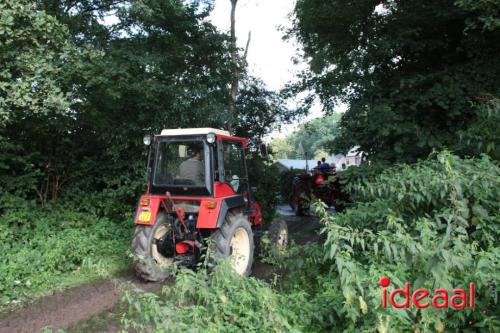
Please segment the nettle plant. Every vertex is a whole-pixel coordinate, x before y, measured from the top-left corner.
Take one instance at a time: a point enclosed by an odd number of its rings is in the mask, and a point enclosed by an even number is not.
[[[485,156],[472,159],[461,159],[444,151],[433,158],[410,166],[406,165],[391,168],[368,182],[351,185],[356,194],[357,206],[343,214],[327,215],[323,206],[316,207],[324,223],[327,236],[325,247],[327,259],[335,266],[337,283],[344,298],[343,305],[335,307],[338,317],[351,319],[345,325],[353,327],[377,328],[379,332],[402,331],[442,331],[459,329],[463,331],[492,331],[500,325],[497,288],[500,277],[499,219],[500,203],[500,169],[496,163]],[[406,282],[411,283],[412,288],[424,288],[428,290],[444,289],[451,292],[455,288],[467,288],[472,281],[475,285],[475,306],[461,309],[428,307],[424,309],[411,307],[400,309],[382,306],[382,289],[379,284],[379,279],[386,275],[392,282],[387,291],[405,287]]]

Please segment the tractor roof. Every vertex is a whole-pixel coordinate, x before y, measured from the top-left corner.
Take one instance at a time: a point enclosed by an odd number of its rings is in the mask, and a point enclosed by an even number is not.
[[[226,136],[230,136],[230,133],[227,131],[211,128],[180,128],[176,129],[164,129],[162,130],[160,135],[163,136],[168,136],[189,135],[201,135],[210,133],[214,133],[220,135]]]

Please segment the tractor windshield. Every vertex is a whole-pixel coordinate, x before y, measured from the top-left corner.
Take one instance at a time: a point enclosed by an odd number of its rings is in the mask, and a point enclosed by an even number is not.
[[[204,162],[205,151],[203,142],[191,140],[184,141],[172,141],[160,142],[157,153],[154,176],[154,184],[162,186],[206,187],[205,166],[205,160]]]

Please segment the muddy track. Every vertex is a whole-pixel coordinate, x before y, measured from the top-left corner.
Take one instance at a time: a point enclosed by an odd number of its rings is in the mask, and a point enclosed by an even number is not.
[[[80,322],[88,320],[114,307],[121,298],[119,285],[124,282],[129,282],[146,291],[155,291],[162,287],[162,283],[146,283],[135,277],[134,273],[130,272],[126,275],[111,281],[101,281],[55,292],[51,295],[43,297],[19,310],[15,311],[0,318],[0,333],[29,333],[40,332],[43,328],[48,327],[55,331],[59,329],[66,329],[75,325]],[[286,207],[280,207],[279,212],[283,215],[288,225],[290,234],[299,244],[319,240],[318,230],[319,224],[315,218],[307,217],[296,218]],[[266,278],[272,267],[266,264],[256,263],[253,269],[253,275],[259,278]],[[116,328],[110,331],[117,331]]]
[[[56,291],[53,295],[43,297],[21,309],[10,314],[0,320],[0,333],[27,333],[40,332],[44,327],[48,327],[54,330],[67,328],[81,321],[86,320],[101,312],[111,308],[120,300],[121,295],[118,289],[119,284],[125,282],[131,282],[143,290],[151,291],[161,288],[161,283],[145,283],[137,279],[131,271],[131,273],[114,281],[103,281],[84,285],[60,291]]]

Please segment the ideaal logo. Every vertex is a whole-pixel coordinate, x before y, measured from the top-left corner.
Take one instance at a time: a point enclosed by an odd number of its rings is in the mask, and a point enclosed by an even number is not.
[[[469,290],[461,289],[453,289],[451,299],[449,297],[449,292],[444,289],[435,289],[433,295],[429,290],[422,288],[417,289],[411,293],[411,287],[409,282],[406,282],[404,289],[395,289],[390,292],[389,297],[389,303],[395,308],[410,308],[410,301],[415,307],[423,309],[432,305],[435,308],[449,308],[450,306],[455,309],[460,309],[468,307],[474,308],[475,303],[474,294],[475,286],[472,281],[469,285]],[[387,308],[387,296],[388,292],[386,288],[390,285],[390,279],[385,276],[379,279],[379,285],[383,288],[382,293],[382,304],[383,308]],[[404,298],[404,302],[400,303],[396,302],[396,295],[400,295]]]

